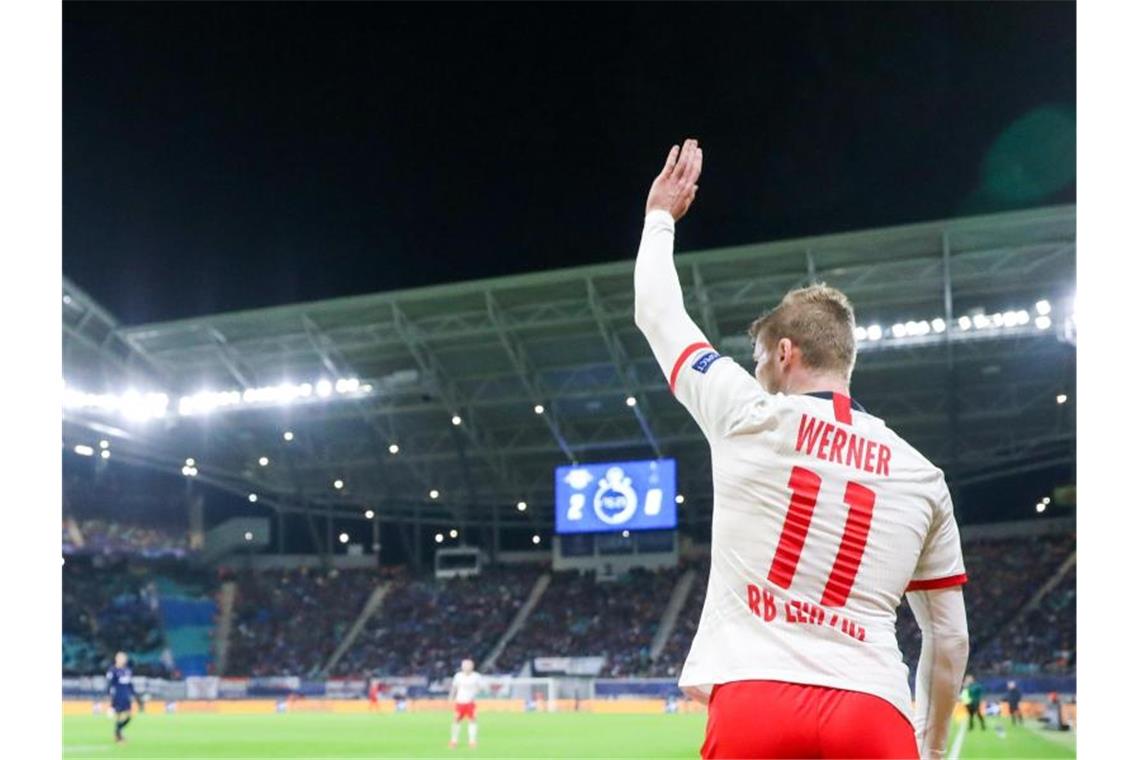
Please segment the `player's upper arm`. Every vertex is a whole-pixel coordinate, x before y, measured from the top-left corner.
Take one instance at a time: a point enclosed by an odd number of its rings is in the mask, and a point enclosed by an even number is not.
[[[733,427],[733,423],[746,415],[767,414],[767,403],[770,397],[761,387],[758,381],[731,358],[721,355],[706,342],[686,346],[676,358],[669,372],[670,389],[691,414],[709,440],[722,437]]]
[[[963,585],[967,580],[958,527],[953,512],[953,503],[943,480],[939,482],[939,495],[934,506],[931,525],[907,591],[929,590]]]

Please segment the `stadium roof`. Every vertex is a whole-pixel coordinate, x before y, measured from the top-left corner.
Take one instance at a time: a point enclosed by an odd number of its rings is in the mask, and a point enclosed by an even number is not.
[[[444,523],[549,526],[553,467],[572,462],[675,456],[688,520],[706,520],[712,496],[708,449],[700,431],[673,397],[643,338],[633,325],[632,250],[627,261],[126,327],[65,278],[63,330],[65,381],[87,393],[163,392],[173,399],[198,393],[352,379],[360,384],[283,404],[241,404],[183,417],[175,400],[162,418],[130,423],[119,415],[76,406],[65,411],[65,445],[113,435],[116,459],[177,472],[193,456],[201,479],[282,510],[358,513],[366,506],[391,519]],[[747,325],[791,288],[822,280],[851,296],[861,328],[882,327],[884,338],[861,340],[852,395],[947,471],[953,485],[1074,460],[1074,405],[1056,402],[1075,385],[1075,207],[1066,206],[680,254],[677,261],[690,312],[720,350],[751,367]],[[1049,301],[1050,319],[1039,322],[1036,304]]]

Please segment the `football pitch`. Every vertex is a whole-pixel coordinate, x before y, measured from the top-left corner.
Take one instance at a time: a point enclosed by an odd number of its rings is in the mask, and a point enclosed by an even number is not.
[[[448,750],[450,715],[439,713],[375,714],[176,715],[160,714],[137,716],[126,730],[127,744],[114,745],[111,720],[97,716],[72,716],[63,718],[64,758],[256,758],[474,757],[697,758],[704,731],[703,714],[641,715],[575,713],[484,713],[479,720],[479,747],[467,748],[465,726],[458,749]],[[962,736],[957,758],[1075,758],[1075,735],[1046,734],[1034,727],[1015,727],[991,719],[987,731],[964,732],[958,723],[951,730],[951,759],[958,734]],[[998,724],[1004,726],[1004,737],[994,730]]]

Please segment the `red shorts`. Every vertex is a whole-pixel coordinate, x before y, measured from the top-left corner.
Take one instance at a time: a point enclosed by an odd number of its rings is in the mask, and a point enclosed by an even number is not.
[[[455,708],[456,715],[455,719],[457,722],[466,718],[472,721],[476,720],[476,705],[474,701],[469,703],[456,703]]]
[[[702,758],[919,758],[914,728],[904,715],[886,700],[869,694],[832,688],[775,681],[752,680],[727,683],[715,686],[710,697],[705,741],[701,751]]]

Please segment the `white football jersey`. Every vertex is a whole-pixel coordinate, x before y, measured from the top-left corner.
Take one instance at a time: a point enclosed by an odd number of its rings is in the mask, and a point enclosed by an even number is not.
[[[462,671],[458,671],[453,678],[453,684],[456,689],[456,702],[462,704],[474,702],[481,685],[481,675],[477,672],[465,673]]]
[[[679,684],[710,690],[715,684],[748,679],[766,679],[852,690],[880,696],[913,720],[907,673],[896,639],[896,611],[906,591],[950,586],[966,582],[959,535],[943,473],[876,418],[840,394],[768,395],[750,373],[705,343],[687,346],[673,365],[669,384],[710,441],[714,491],[710,576],[699,624]]]

